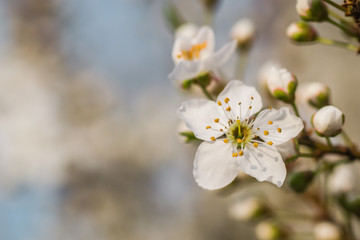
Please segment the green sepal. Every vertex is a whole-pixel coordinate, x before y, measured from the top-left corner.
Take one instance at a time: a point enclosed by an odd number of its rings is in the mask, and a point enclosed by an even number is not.
[[[290,103],[291,101],[291,100],[288,94],[286,94],[283,90],[279,89],[277,89],[273,91],[273,96],[277,99],[285,102],[286,103]]]
[[[310,21],[321,22],[327,20],[328,16],[328,13],[326,5],[320,0],[312,0],[310,8],[307,12],[307,16],[299,16],[305,21]]]
[[[315,173],[314,172],[309,170],[310,171],[303,171],[297,172],[290,174],[289,178],[288,185],[291,189],[298,193],[301,193],[305,191],[312,181],[315,175]]]
[[[189,143],[197,141],[201,141],[200,139],[196,138],[193,132],[191,131],[182,131],[184,132],[179,132],[179,135],[183,136],[187,139],[185,139],[185,143]]]
[[[295,98],[295,94],[297,86],[297,80],[293,81],[291,81],[288,85],[288,93],[290,101],[293,102]],[[294,75],[293,77],[296,79]]]

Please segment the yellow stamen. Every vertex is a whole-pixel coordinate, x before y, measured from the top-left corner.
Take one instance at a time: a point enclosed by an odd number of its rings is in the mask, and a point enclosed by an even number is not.
[[[279,128],[277,129],[280,134],[282,131],[282,130],[283,129]]]
[[[219,100],[217,104],[220,106],[222,105],[220,101]]]
[[[219,123],[219,118],[217,118],[215,119],[214,120],[215,123]]]
[[[270,110],[273,108],[270,106],[269,109]]]
[[[238,155],[239,153],[239,156],[243,156],[243,151],[241,151],[243,150],[239,151]]]
[[[217,139],[214,137],[209,138],[213,141],[215,141]]]
[[[271,125],[274,123],[272,121],[268,121],[268,124]]]
[[[264,135],[269,135],[269,133],[266,129],[264,132]]]
[[[238,138],[237,141],[237,143],[242,143],[243,141],[243,140]]]
[[[233,155],[232,153],[233,157],[237,157],[238,155],[238,153],[233,153]]]
[[[251,101],[252,100],[255,98],[251,97]]]
[[[230,106],[226,108],[226,111],[231,111],[231,107]]]
[[[256,142],[254,142],[253,145],[256,149],[258,147],[258,143]]]
[[[212,127],[210,126],[206,126],[206,129],[210,129]]]
[[[273,145],[273,143],[274,142],[270,141],[266,144],[271,145]]]
[[[241,105],[241,102],[237,103],[240,105]]]
[[[228,103],[230,99],[229,98],[225,98],[224,102],[227,103]]]
[[[228,139],[224,139],[223,141],[224,143],[228,143],[230,141]]]
[[[249,106],[249,109],[252,109],[252,106]]]

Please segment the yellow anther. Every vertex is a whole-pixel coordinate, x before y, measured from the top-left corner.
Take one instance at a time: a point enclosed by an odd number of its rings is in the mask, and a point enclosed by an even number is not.
[[[258,143],[256,142],[254,142],[253,145],[256,149],[258,147]]]
[[[210,126],[206,126],[206,129],[210,129],[212,127]]]
[[[268,121],[268,124],[271,125],[274,123],[272,121]]]
[[[228,143],[230,141],[228,139],[224,139],[223,141],[224,143]]]
[[[226,111],[231,111],[231,107],[230,106],[226,108]]]
[[[273,108],[270,106],[269,109],[270,110]]]
[[[219,118],[217,118],[215,119],[214,120],[215,123],[219,123]]]
[[[238,138],[237,141],[237,143],[242,143],[243,141],[243,140]]]
[[[247,117],[245,120],[246,121],[248,121]]]
[[[269,135],[269,133],[266,129],[264,132],[264,135]]]
[[[233,157],[237,157],[238,155],[237,151],[236,153],[233,153]]]
[[[215,141],[216,139],[214,136],[210,138],[212,141]]]
[[[283,131],[281,130],[283,129],[279,128],[276,130],[280,133]]]
[[[252,109],[252,106],[249,106],[249,109]]]
[[[252,100],[255,98],[251,97],[251,101]]]
[[[239,102],[238,105],[241,105],[241,102]]]
[[[273,143],[274,142],[270,141],[266,144],[271,145],[273,145]]]
[[[224,102],[227,103],[228,103],[230,99],[229,98],[225,98]]]
[[[224,129],[220,129],[221,133],[223,130]]]
[[[261,128],[257,127],[257,131],[258,130]]]
[[[239,156],[243,156],[243,151],[241,151],[243,150],[239,151],[238,155],[239,153]]]
[[[222,105],[221,101],[218,101],[217,103],[220,107]]]

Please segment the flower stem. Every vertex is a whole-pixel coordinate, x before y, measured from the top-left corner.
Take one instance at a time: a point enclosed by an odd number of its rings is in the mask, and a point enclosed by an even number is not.
[[[300,117],[300,115],[297,107],[294,101],[291,103],[291,105],[294,111],[296,116],[299,117]]]
[[[329,147],[333,148],[333,146],[329,137],[326,137],[327,145],[328,143]]]
[[[328,17],[328,18],[325,20],[329,23],[333,25],[338,28],[344,32],[348,35],[353,37],[357,37],[356,34],[353,33],[348,30],[350,29],[348,29],[339,23],[335,22],[335,21]]]
[[[325,38],[319,37],[315,40],[319,43],[326,45],[335,46],[347,49],[353,51],[357,52],[360,49],[355,45],[338,41]]]
[[[346,133],[343,129],[341,133],[344,140],[348,146],[351,150],[355,150],[355,145],[348,135]]]
[[[325,2],[341,11],[346,12],[346,8],[345,8],[342,6],[336,3],[331,0],[322,0]]]
[[[210,100],[215,100],[213,98],[204,85],[200,84],[198,84],[202,90],[205,96]]]

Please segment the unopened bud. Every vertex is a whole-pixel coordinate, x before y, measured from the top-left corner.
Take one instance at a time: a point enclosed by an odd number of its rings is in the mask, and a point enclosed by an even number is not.
[[[324,222],[326,221],[318,223],[314,226],[313,232],[316,240],[340,240],[342,239],[342,235],[341,230],[338,226],[331,222]]]
[[[296,77],[285,69],[280,69],[273,67],[269,73],[269,75],[267,79],[267,85],[270,92],[275,98],[283,101],[287,103],[290,103],[294,101],[295,96],[295,92],[297,85],[297,81]]]
[[[276,223],[268,221],[263,221],[265,222],[261,222],[256,226],[255,231],[257,238],[261,240],[273,240],[284,239],[286,235],[286,233],[283,228],[282,228]]]
[[[230,34],[232,39],[237,41],[238,47],[241,49],[247,49],[251,47],[253,40],[255,32],[255,28],[253,23],[251,20],[247,19],[242,19],[235,23],[231,30]]]
[[[320,0],[297,0],[296,8],[297,12],[301,18],[305,21],[314,21],[318,22],[325,21],[328,17],[328,13],[326,5]]]
[[[293,41],[298,43],[311,42],[315,41],[317,38],[317,33],[315,29],[309,24],[305,22],[296,22],[289,25],[289,27],[287,29],[287,36]]]
[[[264,215],[268,210],[264,203],[259,199],[255,197],[247,197],[249,198],[239,200],[232,204],[229,209],[229,214],[233,219],[243,221],[248,221],[256,219]]]
[[[305,84],[301,85],[300,83],[298,90],[297,91],[297,98],[299,98],[303,100],[302,102],[306,102],[312,106],[316,108],[320,108],[330,104],[330,88],[324,84],[319,82],[314,82]]]
[[[312,181],[314,177],[314,172],[312,171],[302,171],[298,172],[295,172],[289,175],[289,187],[296,192],[300,193],[306,190],[306,189]]]
[[[316,112],[314,114],[312,117],[312,124],[317,134],[321,136],[328,137],[333,137],[337,135],[341,132],[342,127],[344,123],[344,114],[337,108],[334,106],[330,105],[324,107],[320,109]]]
[[[329,189],[332,194],[339,195],[352,192],[355,191],[359,181],[356,170],[357,165],[355,165],[355,161],[354,163],[345,164],[337,167],[335,169],[329,180]]]

